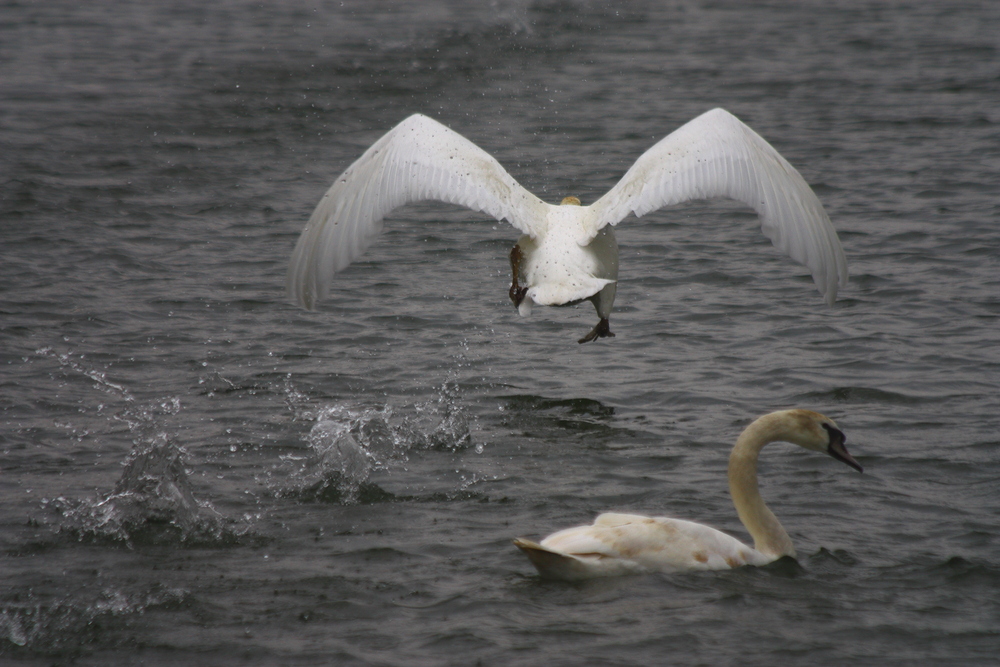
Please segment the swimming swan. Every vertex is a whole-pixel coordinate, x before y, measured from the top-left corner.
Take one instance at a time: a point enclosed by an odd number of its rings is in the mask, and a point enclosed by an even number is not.
[[[758,418],[741,433],[730,455],[728,473],[731,495],[740,519],[754,540],[753,549],[719,530],[697,523],[671,518],[609,513],[599,515],[593,525],[576,527],[556,532],[538,543],[522,538],[515,539],[513,543],[524,552],[544,577],[572,580],[637,573],[727,569],[747,565],[764,565],[785,556],[795,557],[796,553],[788,534],[765,504],[758,490],[757,463],[760,450],[770,442],[786,441],[814,451],[824,452],[860,471],[863,467],[847,452],[844,435],[831,419],[812,411],[797,409],[775,412]]]
[[[645,152],[610,191],[588,207],[575,197],[566,197],[558,207],[544,202],[519,185],[492,156],[449,128],[421,114],[411,115],[377,141],[332,184],[315,209],[293,251],[287,278],[287,290],[292,300],[309,309],[328,293],[334,275],[356,260],[382,231],[383,218],[399,206],[423,200],[437,200],[470,208],[509,222],[522,233],[511,253],[512,284],[508,293],[521,315],[529,315],[532,305],[567,305],[590,299],[601,320],[581,343],[613,335],[608,324],[618,277],[618,247],[611,227],[633,212],[638,217],[660,208],[690,200],[725,196],[748,204],[759,214],[763,233],[784,253],[809,268],[819,291],[831,305],[848,278],[846,261],[838,236],[816,195],[797,171],[762,138],[727,111],[715,108],[688,122]]]

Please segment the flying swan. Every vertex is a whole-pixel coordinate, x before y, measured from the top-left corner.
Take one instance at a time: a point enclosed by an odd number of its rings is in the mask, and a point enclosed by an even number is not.
[[[287,292],[295,302],[310,309],[329,292],[333,276],[356,260],[381,232],[384,217],[397,208],[416,201],[437,200],[470,208],[508,222],[523,234],[509,254],[513,280],[508,294],[522,316],[529,315],[533,304],[556,306],[592,301],[600,321],[579,343],[611,336],[609,318],[616,292],[619,254],[612,228],[632,212],[638,217],[671,204],[725,196],[747,204],[759,214],[763,233],[783,252],[809,269],[819,291],[831,305],[848,278],[846,260],[836,232],[816,195],[797,171],[762,138],[726,110],[716,108],[692,120],[647,150],[610,191],[588,207],[575,197],[565,197],[558,207],[544,202],[519,185],[492,156],[449,128],[421,114],[411,115],[377,141],[332,184],[315,209],[293,251],[287,278]]]
[[[754,540],[752,548],[725,533],[702,524],[673,518],[611,513],[600,514],[592,525],[571,528],[554,533],[538,543],[522,538],[515,539],[513,543],[524,552],[543,576],[570,581],[599,577],[640,573],[727,569],[747,565],[764,565],[785,556],[795,557],[796,553],[788,534],[765,504],[758,490],[757,463],[760,450],[770,442],[787,441],[807,449],[826,453],[860,471],[863,467],[847,452],[844,435],[831,419],[812,411],[797,409],[775,412],[758,418],[741,433],[730,455],[728,473],[731,496],[740,519]]]

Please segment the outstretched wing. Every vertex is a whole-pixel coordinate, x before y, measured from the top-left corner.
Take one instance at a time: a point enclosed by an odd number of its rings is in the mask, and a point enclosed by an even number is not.
[[[613,188],[591,206],[595,232],[607,224],[615,225],[631,212],[639,216],[666,206],[690,200],[727,197],[746,203],[759,214],[763,233],[783,252],[809,269],[820,293],[832,304],[840,287],[845,286],[848,278],[846,259],[837,234],[819,200],[797,170],[763,139],[729,112],[717,108],[701,115],[670,134],[644,153]]]
[[[287,277],[287,289],[292,299],[309,309],[328,292],[334,274],[358,258],[381,232],[383,218],[396,208],[420,200],[437,200],[484,212],[500,220],[505,219],[525,234],[538,235],[545,220],[546,204],[519,185],[493,157],[457,133],[428,117],[416,114],[403,121],[375,143],[336,180],[320,201],[300,237],[293,253]]]

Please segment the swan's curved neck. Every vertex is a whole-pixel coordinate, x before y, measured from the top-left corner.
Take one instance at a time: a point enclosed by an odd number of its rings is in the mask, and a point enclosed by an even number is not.
[[[784,425],[781,419],[772,414],[753,422],[739,437],[731,453],[728,470],[728,475],[731,495],[740,519],[755,541],[755,550],[776,559],[786,555],[794,557],[796,553],[790,538],[778,520],[763,501],[758,486],[757,464],[760,450],[768,443],[783,439]]]

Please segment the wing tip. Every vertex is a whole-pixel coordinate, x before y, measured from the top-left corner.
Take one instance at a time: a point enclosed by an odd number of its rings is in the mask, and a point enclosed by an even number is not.
[[[304,279],[298,276],[294,266],[289,271],[286,281],[286,295],[290,302],[307,310],[314,310],[317,302],[324,297],[323,293],[318,294],[305,283]]]
[[[826,285],[820,283],[820,278],[816,278],[817,285],[829,306],[833,306],[836,302],[839,291],[845,288],[849,281],[849,275],[846,260],[841,253],[840,261],[837,263],[836,276],[827,276]]]

